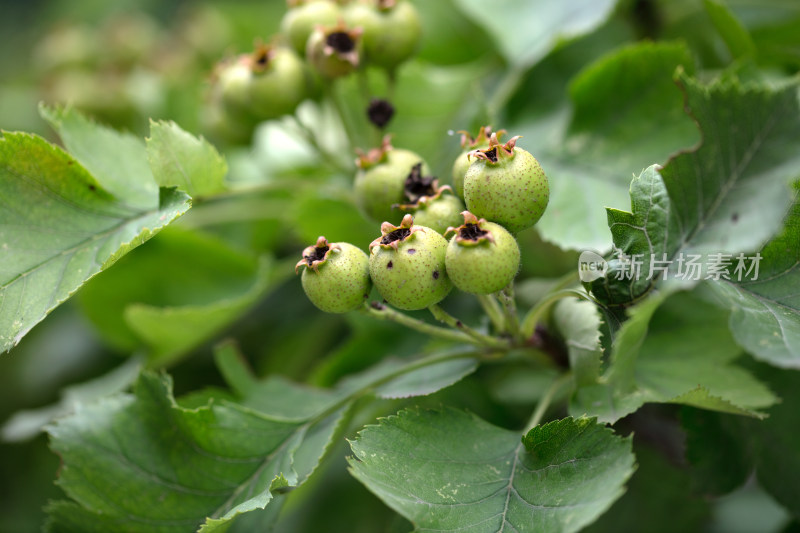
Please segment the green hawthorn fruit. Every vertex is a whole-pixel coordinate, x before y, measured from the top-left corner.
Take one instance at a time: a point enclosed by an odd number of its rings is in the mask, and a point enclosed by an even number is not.
[[[413,4],[404,0],[368,0],[358,3],[352,3],[345,11],[345,18],[352,27],[360,27],[364,29],[363,39],[365,56],[369,63],[388,70],[394,70],[399,65],[413,56],[420,42],[422,28],[419,15]]]
[[[538,221],[546,209],[549,198],[549,185],[546,175],[537,160],[528,152],[514,145],[519,137],[513,138],[503,145],[498,142],[496,134],[492,134],[489,148],[471,152],[470,157],[475,158],[464,177],[464,196],[467,209],[477,216],[500,224],[514,234],[532,226]]]
[[[476,150],[488,147],[492,131],[491,126],[482,126],[477,136],[473,138],[465,131],[459,131],[462,135],[461,140],[461,144],[462,152],[457,156],[452,168],[452,182],[454,191],[457,196],[463,199],[464,195],[463,187],[464,177],[472,161],[470,160],[469,153]],[[504,134],[506,130],[501,130],[497,132],[498,138]]]
[[[448,245],[445,258],[448,275],[455,286],[462,291],[475,294],[490,294],[501,290],[511,283],[519,270],[520,260],[520,252],[516,239],[502,226],[477,217],[468,211],[462,212],[464,224],[458,227],[452,227],[446,230],[455,232]]]
[[[405,202],[404,191],[405,183],[414,166],[421,163],[423,172],[429,172],[427,165],[420,156],[410,150],[396,149],[391,146],[390,137],[385,136],[381,147],[370,150],[367,154],[361,154],[357,161],[358,170],[354,181],[354,191],[356,202],[365,217],[375,222],[391,221],[401,218],[401,212],[395,207]]]
[[[290,46],[301,56],[305,56],[307,43],[316,26],[334,26],[342,15],[341,10],[335,2],[328,0],[312,0],[305,2],[298,2],[287,11],[281,22],[281,32],[286,38]]]
[[[262,120],[268,120],[292,113],[308,94],[308,80],[304,62],[290,48],[259,45],[252,55],[250,68],[252,72],[249,87],[250,108],[254,116]]]
[[[306,59],[323,78],[333,79],[347,75],[353,72],[359,67],[361,60],[361,39],[362,29],[358,27],[349,27],[340,23],[335,26],[329,27],[318,26],[309,37],[306,48]]]
[[[366,253],[349,243],[328,243],[324,236],[320,236],[316,244],[308,247],[303,252],[303,258],[296,264],[296,273],[301,266],[305,266],[301,279],[303,289],[310,301],[322,311],[330,313],[343,313],[360,308],[368,297],[371,289],[371,282],[369,274],[369,260]]]
[[[386,222],[381,227],[382,235],[370,244],[369,271],[373,282],[383,298],[392,306],[405,310],[417,310],[426,308],[443,300],[452,288],[445,267],[445,257],[447,242],[444,237],[430,228],[414,225],[412,215],[405,215],[399,227]]]

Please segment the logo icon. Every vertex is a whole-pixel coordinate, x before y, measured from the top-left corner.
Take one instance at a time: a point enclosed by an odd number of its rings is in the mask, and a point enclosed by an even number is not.
[[[582,252],[579,258],[579,277],[582,282],[591,282],[600,278],[605,277],[608,269],[608,263],[602,256],[595,252],[586,250]]]

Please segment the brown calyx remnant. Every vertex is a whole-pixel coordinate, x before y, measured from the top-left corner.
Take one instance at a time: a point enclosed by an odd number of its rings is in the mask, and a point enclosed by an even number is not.
[[[357,156],[356,161],[356,166],[360,169],[365,170],[386,161],[388,152],[394,149],[391,143],[391,135],[389,133],[383,137],[380,147],[370,149],[367,153],[357,148],[356,151]]]
[[[329,28],[320,25],[316,28],[324,34],[325,44],[323,48],[323,54],[326,56],[336,55],[338,58],[348,62],[355,67],[359,66],[360,59],[357,45],[363,33],[362,27],[348,28],[343,19],[340,19],[336,26]]]
[[[399,226],[395,226],[388,222],[384,222],[381,226],[381,236],[372,241],[369,246],[370,251],[376,246],[380,246],[384,248],[392,248],[397,251],[398,244],[410,238],[414,233],[425,230],[420,227],[413,227],[413,216],[407,213],[403,218]]]
[[[516,136],[507,141],[505,144],[501,144],[498,139],[497,133],[492,133],[490,139],[488,148],[474,150],[468,153],[468,157],[473,157],[484,160],[491,163],[496,163],[502,159],[511,158],[514,154],[514,149],[516,142],[521,136]]]
[[[422,176],[422,163],[420,162],[413,166],[411,171],[406,179],[404,187],[404,194],[409,201],[409,204],[396,204],[393,206],[403,210],[413,210],[425,205],[439,198],[445,190],[452,191],[452,189],[449,185],[439,186],[439,182],[437,178],[433,176]]]
[[[329,254],[333,251],[338,251],[342,248],[336,244],[330,245],[324,236],[319,236],[316,243],[317,244],[306,247],[302,253],[302,259],[296,265],[295,270],[297,275],[301,266],[305,266],[312,269],[317,272],[320,265],[327,261]]]
[[[469,246],[478,244],[483,241],[487,241],[493,243],[495,242],[493,235],[480,227],[488,222],[485,218],[478,219],[475,215],[470,212],[465,210],[461,214],[464,218],[464,224],[458,227],[448,227],[444,234],[445,236],[451,232],[456,232],[456,241],[460,244]]]
[[[482,146],[489,145],[492,134],[493,134],[491,126],[487,125],[481,127],[476,137],[474,139],[466,130],[461,130],[457,133],[461,133],[461,144],[462,150],[470,149],[475,150]],[[507,133],[507,131],[503,129],[496,131],[496,133],[498,139],[503,135]]]
[[[262,43],[256,43],[254,51],[249,55],[249,65],[251,70],[255,73],[265,72],[275,55],[274,48],[271,46],[266,45]]]

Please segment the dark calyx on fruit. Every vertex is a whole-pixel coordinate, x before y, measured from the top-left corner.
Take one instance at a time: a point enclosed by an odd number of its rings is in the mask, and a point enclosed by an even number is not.
[[[434,196],[437,192],[436,187],[436,178],[432,176],[424,177],[421,171],[422,167],[422,163],[417,163],[412,169],[405,181],[404,193],[411,203],[417,203],[421,198]]]
[[[488,160],[494,163],[498,162],[497,161],[497,150],[496,148],[492,148],[483,152],[486,156]]]
[[[459,230],[459,237],[464,240],[479,241],[480,239],[488,234],[488,232],[480,229],[480,228],[477,224],[467,223],[462,226]]]
[[[329,246],[323,246],[321,247],[314,247],[313,252],[305,256],[304,257],[308,265],[312,266],[315,261],[320,261],[324,260],[326,255],[329,250]]]
[[[385,127],[391,120],[395,112],[395,108],[388,100],[375,98],[370,101],[367,110],[367,115],[371,123],[380,128]]]
[[[393,242],[397,241],[401,241],[408,237],[411,234],[411,230],[409,228],[401,227],[383,236],[380,241],[380,244],[387,245]]]
[[[348,53],[354,50],[355,46],[355,41],[346,31],[336,31],[329,34],[326,39],[326,44],[332,48],[337,52],[344,54]]]

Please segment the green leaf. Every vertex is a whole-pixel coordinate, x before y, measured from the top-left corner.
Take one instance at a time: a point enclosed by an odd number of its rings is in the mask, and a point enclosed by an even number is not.
[[[598,299],[609,304],[627,304],[635,301],[648,291],[660,274],[658,261],[671,256],[670,252],[677,247],[676,236],[679,232],[671,213],[671,205],[664,182],[654,164],[632,180],[630,187],[631,212],[608,208],[607,215],[615,250],[619,257],[609,261],[607,274],[592,283],[591,290]]]
[[[405,374],[381,386],[376,392],[379,397],[387,399],[405,398],[428,395],[447,387],[459,381],[476,370],[479,364],[476,359],[457,359],[425,367]]]
[[[711,306],[685,293],[673,295],[663,292],[651,296],[630,311],[630,318],[624,324],[616,337],[608,370],[596,383],[578,389],[570,405],[570,412],[573,416],[588,414],[604,422],[613,422],[635,411],[646,402],[663,402],[684,404],[717,411],[759,417],[765,416],[759,410],[775,403],[777,399],[770,390],[734,361],[742,354],[728,331],[725,315]]]
[[[718,82],[705,87],[681,73],[677,80],[685,91],[687,108],[700,127],[704,139],[697,150],[677,155],[670,160],[661,171],[671,200],[672,212],[680,226],[679,245],[673,256],[679,252],[702,254],[749,252],[756,249],[780,230],[783,216],[791,202],[791,195],[787,194],[789,184],[797,178],[800,154],[796,148],[800,140],[800,110],[796,83],[777,88],[758,86],[744,87],[736,82]]]
[[[0,250],[3,258],[0,262],[0,350],[8,351],[50,311],[69,297],[89,279],[112,264],[125,254],[151,237],[166,225],[190,208],[190,200],[185,194],[162,188],[160,198],[152,209],[132,208],[127,201],[118,201],[71,156],[37,136],[6,132],[0,142],[0,196],[3,206],[0,216]]]
[[[135,358],[130,358],[121,365],[103,375],[85,382],[65,387],[61,392],[61,397],[58,403],[35,409],[29,409],[18,411],[5,422],[0,429],[0,437],[7,442],[15,442],[27,440],[37,436],[47,424],[56,418],[72,413],[79,405],[89,403],[125,390],[137,379],[141,366],[141,361]]]
[[[723,2],[719,0],[703,0],[703,4],[714,25],[728,48],[733,58],[739,59],[749,57],[753,58],[756,53],[756,47],[748,31]]]
[[[349,461],[352,474],[393,509],[414,523],[418,532],[452,530],[493,533],[506,530],[548,532],[577,531],[603,513],[623,492],[623,485],[633,471],[634,460],[629,439],[620,438],[591,419],[565,419],[534,428],[520,441],[519,434],[493,426],[473,415],[452,409],[442,411],[407,410],[381,420],[379,425],[366,427],[350,445],[354,455]]]
[[[85,312],[97,329],[102,338],[119,350],[132,351],[147,346],[154,363],[159,359],[163,363],[211,338],[223,327],[239,317],[260,294],[284,275],[291,275],[291,269],[274,268],[266,257],[260,263],[250,254],[243,253],[208,235],[172,226],[142,248],[124,258],[109,272],[86,286],[79,298]],[[154,331],[147,329],[146,322],[163,319],[155,328],[167,330],[165,337],[157,337]],[[210,317],[208,327],[191,328],[191,323],[205,316]]]
[[[119,203],[137,210],[150,210],[157,207],[159,200],[158,186],[148,163],[146,150],[143,140],[127,133],[120,133],[113,129],[94,123],[72,107],[56,107],[52,108],[42,104],[40,108],[40,114],[57,132],[65,147],[81,165],[89,171],[104,189],[114,196]]]
[[[52,448],[62,456],[63,465],[58,482],[62,489],[84,509],[76,515],[65,516],[63,503],[51,508],[50,531],[68,530],[64,522],[78,523],[74,527],[97,531],[97,524],[115,524],[114,529],[133,529],[138,531],[181,532],[201,527],[204,532],[223,531],[238,514],[265,508],[275,495],[303,481],[313,468],[311,458],[325,448],[342,414],[338,411],[316,423],[310,420],[284,420],[224,401],[195,409],[184,409],[174,403],[170,378],[146,373],[140,377],[133,396],[123,395],[80,409],[74,415],[60,420],[49,428]]]
[[[209,196],[224,190],[223,180],[227,172],[227,165],[223,157],[204,139],[195,137],[183,130],[173,122],[150,122],[150,136],[146,141],[148,159],[156,182],[161,186],[174,186],[192,196]]]
[[[600,342],[600,333],[601,321],[596,307],[593,303],[578,299],[568,298],[559,301],[554,308],[552,320],[557,330],[563,337],[568,351],[570,367],[576,384],[580,386],[594,383],[599,376],[603,352]]]
[[[785,229],[760,251],[759,271],[757,276],[745,277],[740,281],[733,275],[730,280],[722,279],[707,284],[723,306],[731,310],[730,327],[736,341],[746,350],[759,359],[779,367],[800,369],[800,294],[797,290],[800,285],[800,197],[798,193],[786,221]]]
[[[657,162],[666,160],[673,152],[687,148],[698,138],[696,126],[684,112],[681,96],[673,81],[674,70],[680,65],[690,72],[693,68],[692,56],[685,45],[672,43],[644,43],[625,47],[610,53],[584,69],[571,82],[569,91],[573,107],[573,115],[563,134],[553,125],[545,132],[533,131],[522,140],[521,145],[529,138],[536,139],[542,146],[533,145],[528,148],[540,161],[550,179],[551,193],[547,213],[537,225],[544,238],[564,248],[604,250],[608,248],[608,240],[604,228],[608,219],[606,207],[626,208],[628,204],[630,176]],[[521,124],[519,133],[526,134],[527,124]],[[554,139],[549,145],[540,139]]]
[[[590,32],[602,24],[611,14],[616,2],[612,0],[580,0],[569,3],[555,3],[544,0],[499,0],[488,5],[478,0],[457,0],[458,5],[477,24],[485,28],[492,37],[508,63],[523,69],[531,66],[547,55],[552,49],[565,40]]]
[[[164,366],[174,363],[181,356],[202,343],[215,337],[221,331],[248,310],[269,288],[275,276],[272,262],[265,259],[261,263],[252,285],[246,292],[204,305],[191,305],[175,307],[162,307],[139,303],[134,303],[126,307],[124,317],[127,324],[144,343],[149,348],[147,357],[149,366],[154,367]]]

